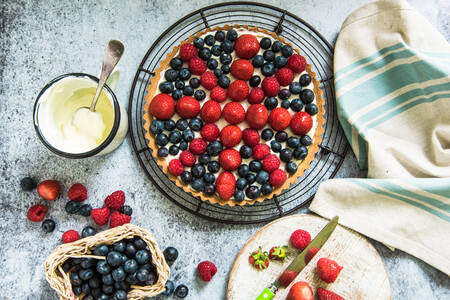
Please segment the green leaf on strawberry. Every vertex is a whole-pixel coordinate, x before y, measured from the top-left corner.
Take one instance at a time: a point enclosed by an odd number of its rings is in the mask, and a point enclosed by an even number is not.
[[[272,247],[269,252],[269,259],[274,260],[281,260],[283,263],[289,254],[287,250],[288,250],[288,246],[286,245],[284,246],[280,246]]]
[[[258,251],[252,252],[249,257],[249,263],[256,269],[261,270],[266,269],[269,265],[269,261],[268,254],[265,250],[263,253],[261,246],[260,248],[259,246]]]

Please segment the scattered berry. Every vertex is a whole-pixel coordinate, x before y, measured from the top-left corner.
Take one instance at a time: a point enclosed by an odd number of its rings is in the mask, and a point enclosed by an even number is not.
[[[260,45],[256,37],[250,34],[244,34],[240,36],[239,36],[236,41],[234,46],[236,53],[237,56],[241,58],[245,58],[247,59],[251,58],[257,54],[260,48]]]
[[[199,138],[196,138],[192,140],[189,146],[189,149],[193,154],[198,155],[205,153],[207,145],[205,141],[203,139]],[[180,175],[175,175],[178,176]]]
[[[225,127],[221,131],[220,135],[220,139],[222,143],[225,147],[233,147],[239,143],[241,141],[242,135],[241,129],[237,126],[233,125],[229,125]]]
[[[110,227],[111,228],[112,228],[123,225],[124,224],[130,223],[131,219],[131,216],[118,212],[120,211],[115,211],[111,214]]]
[[[49,201],[53,201],[54,200],[58,197],[60,190],[60,185],[58,181],[54,180],[46,180],[38,184],[37,189],[38,194],[44,199]]]
[[[296,278],[298,274],[295,271],[291,270],[285,270],[278,280],[280,286],[282,287],[286,287]]]
[[[177,286],[174,293],[176,297],[181,298],[185,298],[188,294],[189,290],[187,286],[182,284],[178,286]]]
[[[62,242],[65,243],[70,243],[79,240],[80,237],[78,232],[74,230],[69,230],[65,232],[64,232],[62,236]]]
[[[200,263],[199,262],[197,269],[200,276],[203,281],[208,282],[212,279],[212,277],[216,274],[217,270],[216,266],[210,261],[204,261]]]
[[[231,74],[238,79],[243,80],[248,80],[253,76],[254,68],[251,62],[245,59],[239,59],[232,62],[230,69]]]
[[[264,78],[261,84],[263,90],[266,96],[270,97],[271,96],[277,96],[280,90],[280,85],[276,78],[272,76],[270,77],[268,77]]]
[[[297,112],[292,118],[290,124],[290,126],[293,132],[298,135],[303,135],[307,134],[312,127],[313,123],[313,121],[311,117],[308,113],[304,112]]]
[[[247,110],[246,116],[246,120],[250,127],[254,129],[260,129],[264,127],[267,124],[268,114],[267,108],[264,105],[260,104],[252,104]]]
[[[167,247],[163,252],[163,254],[165,258],[168,263],[173,263],[178,257],[178,250],[176,248],[172,247]]]
[[[269,265],[270,264],[267,252],[263,252],[261,247],[258,247],[260,248],[256,251],[250,254],[249,258],[249,262],[251,266],[252,266],[256,269],[261,270],[266,269]]]
[[[235,186],[236,181],[234,176],[232,173],[225,171],[220,174],[217,178],[216,183],[216,189],[219,195],[223,200],[227,200],[231,198],[234,194]]]
[[[182,45],[181,46],[179,52],[179,53],[181,60],[186,61],[188,61],[197,55],[197,49],[193,44],[189,44],[187,43]]]
[[[165,291],[161,294],[164,295],[170,295],[174,292],[175,286],[173,282],[174,281],[168,280],[167,280],[165,284]]]
[[[309,262],[315,255],[319,250],[319,248],[313,247],[309,249],[308,250],[305,256],[305,264],[308,264]]]
[[[326,258],[320,258],[317,263],[317,272],[319,277],[324,281],[328,283],[332,283],[335,281],[343,267],[339,266],[336,261]]]
[[[220,134],[220,130],[217,125],[213,123],[209,123],[209,124],[204,125],[201,130],[200,133],[203,139],[209,142],[216,140],[219,136]]]
[[[279,107],[271,111],[270,115],[269,116],[269,123],[272,128],[276,131],[281,131],[287,128],[289,125],[291,121],[291,117],[289,113],[285,108]]]
[[[183,164],[177,159],[172,159],[169,163],[168,168],[169,166],[169,172],[175,176],[180,176],[181,174],[184,170]]]
[[[281,170],[282,169],[278,169],[276,170],[275,170],[270,173],[269,182],[272,186],[277,187],[279,187],[283,185],[286,180],[287,177],[285,171]]]
[[[226,149],[220,153],[219,158],[219,162],[223,169],[227,171],[231,171],[237,169],[241,163],[242,160],[240,155],[238,151],[234,149]]]
[[[87,227],[83,228],[81,236],[83,237],[81,238],[85,238],[86,237],[95,235],[97,232],[98,231],[94,229],[94,228],[90,226],[85,226]]]
[[[33,178],[29,177],[26,177],[22,179],[21,178],[20,185],[22,189],[22,190],[27,191],[32,191],[35,187],[36,189],[37,184],[35,180]]]
[[[233,82],[232,82],[229,87],[227,93],[229,98],[234,101],[241,101],[247,98],[249,94],[249,88],[246,82],[242,80],[237,80]]]
[[[335,293],[320,287],[318,289],[317,287],[316,294],[319,300],[344,300],[344,298]]]
[[[54,221],[50,219],[47,219],[43,221],[41,226],[44,232],[49,233],[54,231],[55,227],[55,223]]]
[[[201,109],[200,114],[201,119],[207,123],[213,123],[219,120],[221,116],[221,107],[219,103],[215,101],[211,100],[210,100],[206,102],[205,102]]]
[[[124,205],[125,201],[125,195],[123,191],[119,190],[114,192],[113,193],[106,197],[105,201],[104,201],[106,206],[112,209],[117,210],[118,210]]]
[[[311,241],[311,237],[309,233],[309,232],[306,231],[301,229],[297,229],[299,230],[296,230],[291,234],[290,241],[293,247],[301,251],[308,246]]]
[[[75,214],[79,213],[80,207],[81,209],[81,204],[79,202],[75,201],[69,201],[65,206],[65,211],[69,214]]]
[[[268,145],[264,144],[258,144],[253,147],[253,158],[257,160],[263,160],[266,156],[270,154],[270,149]]]
[[[173,115],[175,111],[175,103],[174,99],[170,96],[166,94],[159,94],[154,97],[150,103],[150,112],[152,116],[159,120],[166,120],[170,119]]]
[[[35,222],[41,222],[44,218],[48,210],[46,206],[41,204],[37,204],[29,208],[27,212],[27,217],[30,221]]]
[[[105,207],[103,208],[98,208],[92,209],[91,213],[91,217],[96,224],[100,226],[101,226],[105,225],[108,221],[110,216],[110,212],[109,208]]]
[[[243,106],[240,103],[236,102],[228,102],[224,107],[222,113],[222,115],[227,122],[234,125],[234,124],[238,124],[245,120],[245,110]]]

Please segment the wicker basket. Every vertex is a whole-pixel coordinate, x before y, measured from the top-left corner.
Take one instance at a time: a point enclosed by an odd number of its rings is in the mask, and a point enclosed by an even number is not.
[[[151,297],[159,294],[165,290],[165,284],[168,279],[170,274],[170,270],[160,249],[159,248],[153,235],[146,230],[131,224],[127,224],[98,233],[93,236],[81,239],[72,243],[65,244],[58,246],[46,260],[45,264],[46,278],[52,288],[56,290],[61,300],[77,300],[82,298],[73,294],[69,276],[62,270],[62,264],[69,258],[90,258],[105,259],[101,256],[90,255],[90,250],[100,244],[112,244],[123,239],[130,238],[137,236],[141,237],[147,244],[152,257],[152,263],[155,267],[158,274],[158,280],[154,285],[148,286],[144,286],[132,285],[130,290],[127,295],[127,299],[142,299],[145,297]]]

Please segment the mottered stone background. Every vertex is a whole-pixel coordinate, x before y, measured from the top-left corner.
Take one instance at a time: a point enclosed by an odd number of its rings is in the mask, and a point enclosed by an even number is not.
[[[32,110],[35,97],[46,82],[61,74],[71,72],[86,72],[97,76],[106,42],[113,37],[122,40],[126,47],[125,54],[120,63],[121,77],[116,93],[122,104],[126,106],[133,78],[141,59],[155,39],[171,24],[194,9],[220,1],[166,1],[162,0],[144,1],[85,1],[20,1],[2,0],[0,4],[0,197],[0,299],[57,299],[56,294],[45,281],[43,262],[60,240],[61,234],[68,229],[80,230],[92,221],[82,216],[68,216],[64,211],[66,190],[75,182],[83,182],[89,189],[88,202],[95,206],[100,206],[105,196],[117,189],[126,191],[127,201],[134,209],[133,222],[153,232],[162,248],[171,245],[178,248],[181,255],[172,268],[171,280],[188,285],[190,293],[187,299],[224,299],[227,276],[235,256],[246,241],[260,226],[223,225],[206,221],[183,211],[168,200],[153,186],[141,169],[134,155],[128,137],[118,150],[107,156],[80,160],[69,160],[55,156],[41,144],[35,134],[32,122]],[[417,259],[400,251],[392,252],[378,242],[373,242],[385,262],[392,288],[393,299],[450,299],[450,278]],[[346,0],[336,1],[286,0],[282,1],[263,1],[296,13],[316,28],[333,44],[341,24],[349,13],[368,1]],[[19,180],[28,174],[39,180],[56,179],[63,184],[62,197],[49,204],[48,216],[57,222],[56,230],[50,234],[43,234],[39,224],[33,224],[25,218],[27,207],[43,201],[35,194],[20,191]],[[449,41],[450,38],[450,3],[445,0],[411,0],[412,4],[428,18]],[[212,281],[206,285],[197,278],[195,272],[198,262],[209,259],[216,263],[218,272]],[[357,168],[353,155],[350,151],[338,176],[344,177],[364,175]]]

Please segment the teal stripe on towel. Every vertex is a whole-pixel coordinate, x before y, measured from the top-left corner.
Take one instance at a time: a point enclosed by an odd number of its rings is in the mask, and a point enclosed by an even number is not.
[[[420,189],[432,194],[438,195],[450,200],[450,178],[431,178],[423,179],[411,178],[413,179],[408,179],[409,182],[415,186]]]

